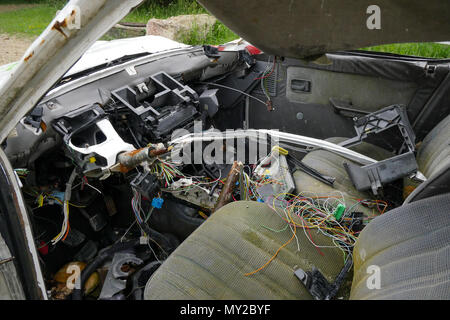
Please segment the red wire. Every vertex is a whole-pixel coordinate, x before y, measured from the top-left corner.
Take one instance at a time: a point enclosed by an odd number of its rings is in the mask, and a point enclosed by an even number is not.
[[[274,72],[276,63],[276,57],[274,57],[274,60],[272,69],[270,73],[265,76],[253,79],[255,80],[259,80],[268,78],[268,77]]]

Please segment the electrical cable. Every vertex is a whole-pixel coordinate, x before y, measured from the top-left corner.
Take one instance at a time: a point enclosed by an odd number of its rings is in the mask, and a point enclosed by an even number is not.
[[[242,94],[257,101],[266,106],[267,106],[267,102],[265,102],[262,100],[243,91],[238,89],[233,88],[228,86],[210,82],[197,82],[201,84],[202,84],[215,86],[226,89],[234,91]]]

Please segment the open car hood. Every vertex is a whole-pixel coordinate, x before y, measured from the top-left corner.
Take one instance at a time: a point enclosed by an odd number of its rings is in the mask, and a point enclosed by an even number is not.
[[[320,55],[329,52],[340,50],[355,49],[368,46],[395,43],[446,41],[450,39],[450,2],[438,0],[380,0],[376,1],[368,0],[251,0],[244,1],[238,0],[198,0],[201,4],[215,16],[236,33],[259,48],[268,53],[286,57],[301,58]]]
[[[143,0],[99,0],[95,1],[87,0],[71,0],[59,13],[46,29],[33,43],[25,53],[22,59],[14,66],[8,75],[9,79],[3,81],[0,91],[0,141],[1,143],[18,122],[75,63],[85,52],[98,39],[142,1]]]

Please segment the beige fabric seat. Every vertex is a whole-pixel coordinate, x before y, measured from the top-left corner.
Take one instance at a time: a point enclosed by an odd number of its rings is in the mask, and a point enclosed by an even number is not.
[[[266,263],[280,247],[291,238],[292,233],[280,217],[264,203],[241,201],[228,204],[215,213],[187,238],[169,257],[155,273],[147,284],[144,295],[144,299],[249,299],[253,300],[274,299],[311,299],[311,296],[293,273],[298,267],[308,271],[314,265],[332,282],[344,265],[344,258],[340,250],[335,248],[320,249],[323,255],[311,244],[302,231],[296,232],[301,250],[297,252],[297,244],[295,240],[281,250],[277,257],[263,270],[251,276],[243,275],[257,269]],[[323,236],[312,232],[312,239],[316,244],[332,246],[331,241]],[[293,217],[296,222],[300,223],[299,218]]]
[[[395,209],[373,220],[361,233],[354,250],[354,275],[351,292],[351,299],[446,299],[450,299],[450,193],[417,201]]]
[[[350,162],[350,161],[338,155],[328,151],[322,150],[317,150],[307,154],[301,162],[315,169],[322,174],[333,177],[336,179],[332,187],[297,169],[293,176],[296,186],[297,193],[303,193],[321,196],[328,196],[333,195],[344,196],[347,207],[352,207],[354,211],[362,212],[370,216],[375,215],[376,209],[371,209],[359,204],[355,199],[371,199],[372,195],[368,192],[361,192],[355,189],[343,165],[344,162]],[[382,160],[390,157],[393,155],[385,150],[376,146],[364,142],[351,148],[353,150],[368,156],[376,160]],[[326,140],[333,143],[339,143],[348,139],[346,138],[337,137]]]
[[[294,270],[301,268],[309,272],[315,265],[331,283],[345,264],[342,254],[337,248],[322,249],[322,256],[301,231],[297,233],[300,251],[297,251],[297,242],[293,241],[280,251],[279,255],[263,270],[251,276],[244,275],[265,264],[280,246],[292,236],[291,232],[273,210],[262,203],[239,201],[230,204],[222,208],[206,221],[179,246],[154,274],[148,282],[144,294],[144,299],[312,299],[311,295],[294,275]],[[374,219],[361,233],[354,252],[355,259],[354,276],[351,299],[449,299],[450,233],[450,195],[446,194],[405,205]],[[335,189],[301,173],[295,173],[298,191],[332,192],[340,189],[347,197],[369,197],[356,191],[351,184],[342,166],[342,158],[325,151],[313,151],[304,158],[305,163],[326,174],[336,177]],[[431,176],[450,162],[450,115],[430,133],[423,142],[418,154],[419,167],[426,176]],[[371,265],[379,266],[381,271],[381,289],[369,290],[366,285],[368,275],[367,267]],[[387,156],[385,152],[367,144],[363,144],[353,149],[380,160]],[[328,238],[312,232],[313,241],[320,245],[330,244]]]

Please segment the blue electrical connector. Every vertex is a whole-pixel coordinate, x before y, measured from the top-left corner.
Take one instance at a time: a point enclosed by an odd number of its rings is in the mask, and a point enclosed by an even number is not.
[[[152,207],[156,208],[157,209],[161,209],[164,202],[165,201],[161,198],[153,198],[151,203]]]

